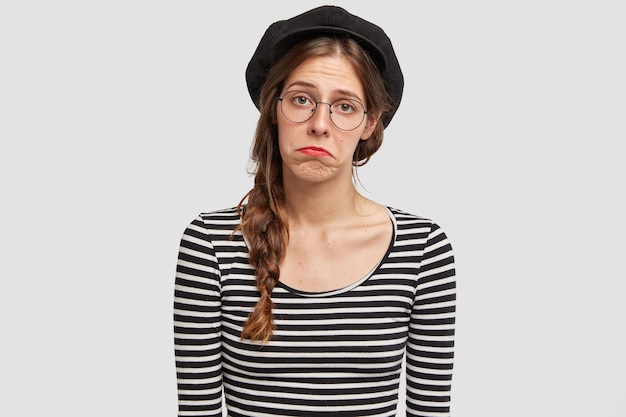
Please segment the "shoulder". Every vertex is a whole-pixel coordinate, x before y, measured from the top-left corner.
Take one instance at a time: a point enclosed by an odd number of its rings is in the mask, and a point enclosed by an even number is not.
[[[427,227],[436,223],[430,218],[415,214],[393,207],[387,206],[387,208],[391,214],[393,219],[398,226],[407,227]]]
[[[240,222],[240,215],[236,207],[232,207],[223,209],[200,213],[198,217],[205,225],[211,225],[215,226],[224,225],[232,225],[237,226]]]
[[[447,237],[439,224],[431,218],[415,214],[399,209],[387,206],[392,216],[398,236],[402,237],[403,236],[408,239],[418,236],[425,238],[430,238],[434,236]]]
[[[187,227],[187,233],[191,230],[208,235],[228,235],[232,234],[240,223],[240,216],[236,207],[235,207],[203,212],[196,216]]]

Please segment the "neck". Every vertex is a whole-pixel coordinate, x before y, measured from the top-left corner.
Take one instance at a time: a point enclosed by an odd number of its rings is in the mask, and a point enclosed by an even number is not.
[[[350,218],[357,214],[365,198],[358,193],[352,181],[345,181],[314,183],[284,180],[284,187],[287,204],[287,211],[292,224],[305,224],[321,226],[333,224]]]

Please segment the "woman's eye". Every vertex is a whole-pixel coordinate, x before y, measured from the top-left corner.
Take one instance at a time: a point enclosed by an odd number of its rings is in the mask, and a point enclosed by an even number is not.
[[[350,113],[355,111],[355,107],[349,102],[340,102],[335,106],[340,112],[345,113]]]
[[[293,95],[291,99],[291,100],[295,105],[302,106],[311,106],[313,102],[309,96],[301,94],[297,95]]]

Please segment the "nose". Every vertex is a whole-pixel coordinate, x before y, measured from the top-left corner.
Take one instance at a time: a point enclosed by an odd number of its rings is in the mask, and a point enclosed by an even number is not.
[[[329,130],[330,126],[332,123],[330,116],[331,112],[331,104],[323,102],[318,102],[314,111],[313,115],[309,121],[309,132],[312,134],[326,134]],[[327,110],[319,105],[328,105],[328,110]]]

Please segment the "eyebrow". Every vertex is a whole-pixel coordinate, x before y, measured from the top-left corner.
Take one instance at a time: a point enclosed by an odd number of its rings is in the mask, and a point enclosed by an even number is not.
[[[305,81],[295,81],[285,87],[285,90],[289,90],[294,87],[300,87],[314,89],[318,90],[316,85]],[[347,98],[353,98],[361,102],[365,101],[355,93],[349,90],[337,89],[332,92],[338,95],[347,96]]]

